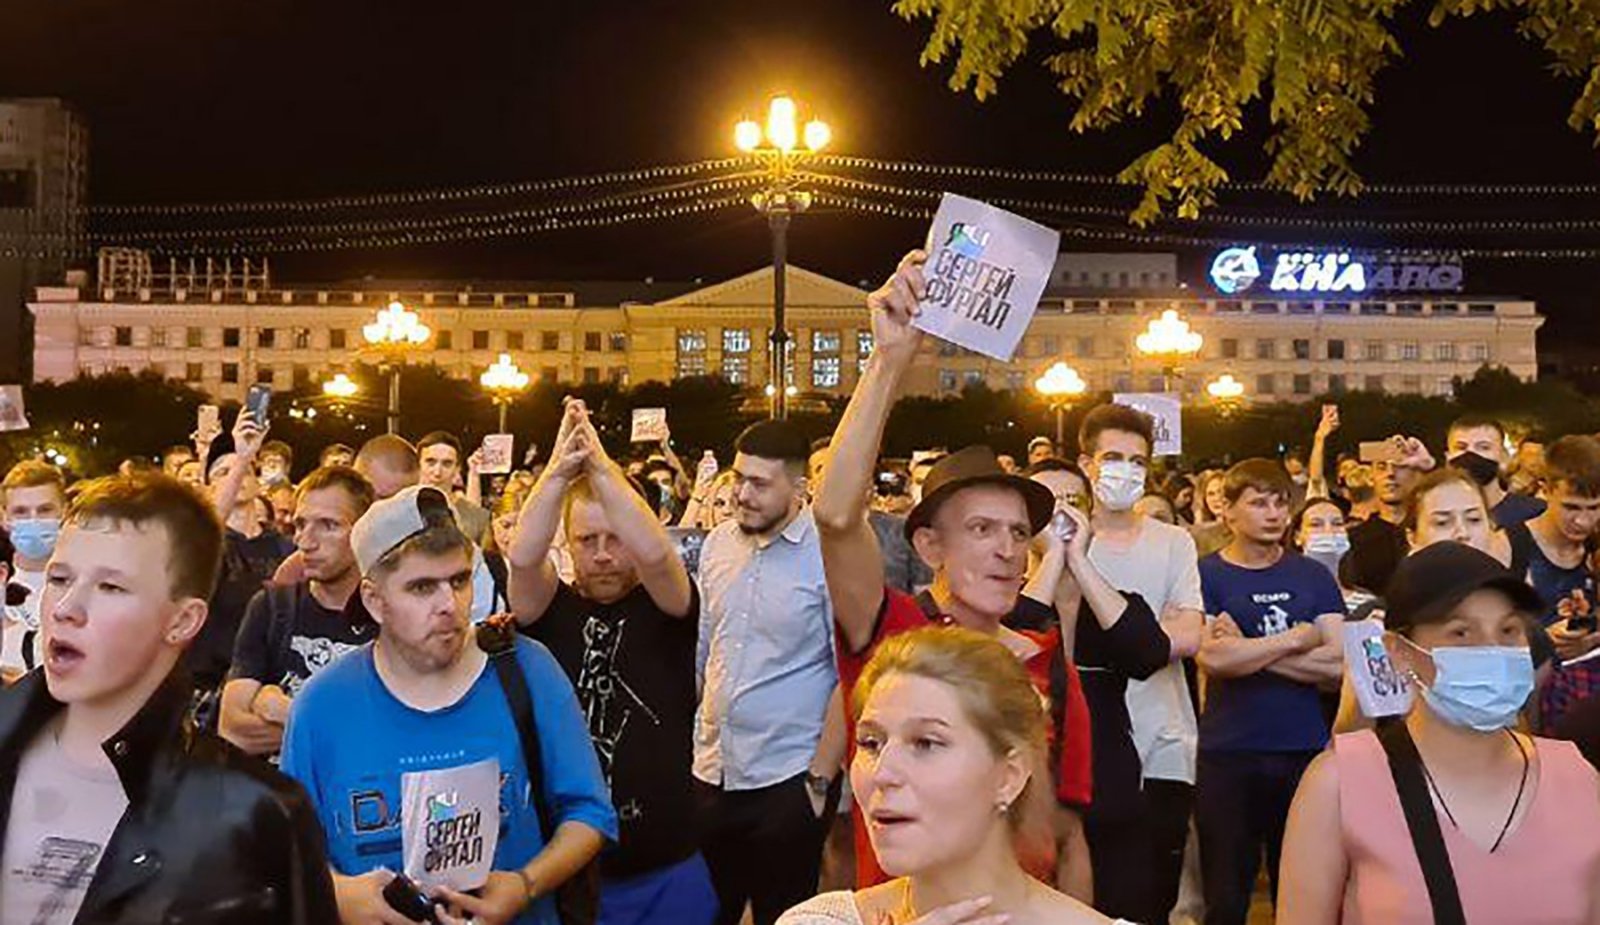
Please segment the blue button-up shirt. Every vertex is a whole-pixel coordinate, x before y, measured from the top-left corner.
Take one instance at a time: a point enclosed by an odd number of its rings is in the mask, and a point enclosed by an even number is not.
[[[699,779],[727,790],[750,790],[770,786],[806,771],[815,753],[832,691],[838,682],[833,649],[833,614],[826,587],[818,536],[810,509],[806,509],[776,536],[765,542],[742,532],[734,520],[722,523],[706,537],[700,562],[702,601],[697,668],[703,692],[696,719],[693,774]]]

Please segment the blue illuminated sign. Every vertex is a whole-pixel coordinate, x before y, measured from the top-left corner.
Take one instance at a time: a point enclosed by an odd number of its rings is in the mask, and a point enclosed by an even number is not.
[[[1255,255],[1255,247],[1239,248],[1228,248],[1219,253],[1213,261],[1210,270],[1210,277],[1219,290],[1229,295],[1249,288],[1260,275],[1260,267]]]
[[[1356,255],[1343,251],[1312,252],[1287,251],[1275,253],[1267,288],[1276,293],[1308,293],[1321,294],[1362,293],[1372,291],[1455,291],[1460,289],[1463,275],[1459,257],[1455,255],[1400,255],[1388,256]],[[1257,247],[1229,247],[1216,255],[1210,267],[1210,278],[1220,292],[1231,295],[1247,291],[1261,278],[1264,259],[1257,256]]]

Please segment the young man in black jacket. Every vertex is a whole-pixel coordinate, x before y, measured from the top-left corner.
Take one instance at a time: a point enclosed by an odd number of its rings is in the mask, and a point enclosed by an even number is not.
[[[142,475],[101,479],[84,486],[68,508],[59,540],[47,566],[41,605],[43,664],[0,695],[0,920],[52,925],[183,921],[307,925],[338,921],[322,838],[300,786],[186,722],[191,686],[177,664],[207,619],[207,599],[217,578],[222,527],[208,502],[173,478]]]

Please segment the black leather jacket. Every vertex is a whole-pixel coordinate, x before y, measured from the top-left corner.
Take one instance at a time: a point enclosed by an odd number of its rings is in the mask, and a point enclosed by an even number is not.
[[[128,724],[103,746],[124,787],[129,806],[113,833],[75,919],[76,925],[331,925],[339,920],[323,837],[307,797],[298,784],[215,737],[198,732],[185,719],[191,689],[182,672],[174,672]],[[36,670],[0,693],[0,834],[8,823],[19,761],[25,749],[62,705],[49,695],[42,671]]]

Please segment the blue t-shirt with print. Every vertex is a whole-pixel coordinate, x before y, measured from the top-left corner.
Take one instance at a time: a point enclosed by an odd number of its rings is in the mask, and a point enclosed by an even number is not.
[[[310,796],[327,839],[327,852],[333,868],[344,875],[359,875],[381,867],[402,871],[401,774],[457,768],[496,758],[501,769],[500,832],[492,869],[506,871],[526,866],[544,847],[516,728],[496,671],[489,664],[466,694],[453,705],[430,713],[412,708],[395,698],[378,676],[370,643],[322,670],[295,696],[282,748],[281,769],[302,784]],[[543,755],[543,797],[556,826],[566,821],[585,823],[615,842],[619,826],[581,710],[568,678],[546,648],[534,641],[518,638],[516,655],[529,687]],[[552,899],[546,895],[514,921],[519,925],[560,925]]]
[[[1199,747],[1205,751],[1310,751],[1324,748],[1330,735],[1317,688],[1264,670],[1240,678],[1207,678],[1205,710],[1199,721]],[[1269,568],[1251,569],[1228,563],[1217,552],[1198,561],[1206,615],[1229,614],[1246,638],[1259,638],[1282,633],[1301,623],[1314,623],[1320,615],[1345,613],[1341,591],[1326,568],[1297,553],[1287,552]]]

